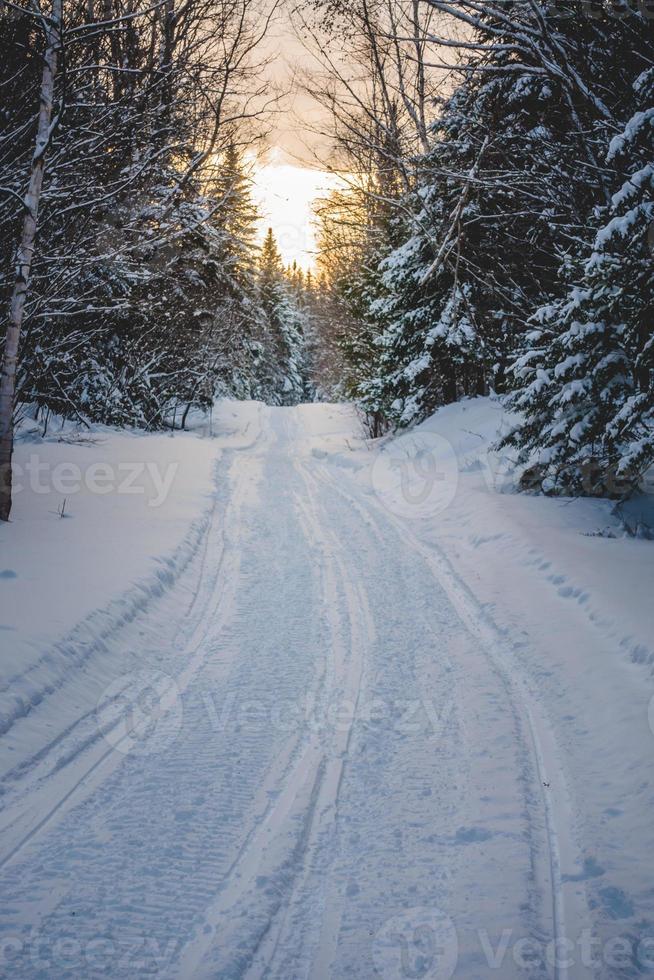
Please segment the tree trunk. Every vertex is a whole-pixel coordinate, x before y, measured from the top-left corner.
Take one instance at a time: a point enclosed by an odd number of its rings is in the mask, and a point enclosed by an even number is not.
[[[444,394],[444,404],[450,404],[456,402],[458,398],[457,378],[455,368],[453,364],[448,364],[445,369],[444,374],[444,382],[443,386]]]
[[[46,151],[51,137],[52,111],[58,52],[61,44],[62,16],[62,0],[53,0],[51,15],[46,22],[46,46],[40,96],[40,105],[35,146],[28,188],[24,201],[25,211],[21,236],[17,251],[14,287],[12,292],[0,383],[0,520],[7,521],[11,510],[12,498],[12,477],[11,470],[13,446],[13,418],[18,350],[37,231],[39,203],[42,189]]]

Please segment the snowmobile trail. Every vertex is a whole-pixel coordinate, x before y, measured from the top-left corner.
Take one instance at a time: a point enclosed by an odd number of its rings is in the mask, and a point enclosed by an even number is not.
[[[552,948],[561,951],[552,957],[553,975],[561,980],[570,976],[591,976],[586,964],[568,962],[567,948],[576,946],[585,930],[590,930],[591,921],[585,893],[578,883],[563,880],[562,866],[579,869],[582,865],[580,849],[572,834],[574,816],[559,754],[552,729],[532,695],[515,659],[511,657],[510,646],[501,636],[441,551],[422,542],[411,526],[407,526],[382,510],[382,520],[393,523],[405,540],[409,540],[413,549],[424,558],[434,578],[456,610],[467,632],[479,642],[480,648],[500,677],[510,703],[510,708],[522,730],[527,752],[531,754],[533,791],[540,800],[543,840],[539,849],[547,867],[540,870],[550,893],[551,909]],[[331,478],[329,482],[332,491],[344,497],[352,507],[357,507],[356,500]]]
[[[121,747],[129,745],[130,735],[124,731],[122,714],[111,716],[100,701],[80,716],[61,734],[40,749],[38,754],[26,759],[18,769],[5,774],[3,815],[0,819],[3,847],[0,853],[0,869],[13,860],[20,850],[71,802],[76,802],[121,761]],[[238,474],[240,483],[234,482],[227,504],[219,515],[218,498],[214,500],[203,537],[204,542],[189,573],[191,598],[172,639],[172,647],[180,654],[175,680],[179,693],[184,690],[205,656],[203,643],[209,624],[215,621],[220,609],[230,602],[230,584],[235,581],[229,565],[237,553],[227,547],[229,539],[238,540],[237,510],[248,478],[247,467],[242,467]],[[245,448],[251,451],[264,433],[260,430],[233,453]]]
[[[258,438],[224,455],[212,523],[185,580],[125,631],[120,643],[133,646],[156,679],[133,696],[126,719],[124,690],[135,691],[133,677],[100,701],[98,734],[58,784],[53,764],[37,779],[39,760],[22,772],[23,790],[8,788],[6,826],[14,827],[29,803],[38,817],[4,857],[0,918],[5,974],[14,977],[262,977],[275,978],[524,977],[572,980],[593,976],[577,957],[547,956],[553,944],[564,954],[589,921],[582,882],[563,880],[578,862],[563,768],[547,721],[501,639],[439,553],[313,450],[309,422],[330,407],[316,405],[315,410],[263,409]],[[164,695],[155,703],[159,673],[169,680]]]

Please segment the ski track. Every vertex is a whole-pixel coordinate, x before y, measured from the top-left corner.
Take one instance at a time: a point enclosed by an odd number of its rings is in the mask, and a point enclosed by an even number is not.
[[[96,716],[97,704],[93,702],[91,707],[40,749],[4,775],[3,796],[5,805],[0,820],[0,829],[5,843],[0,853],[0,869],[13,860],[18,853],[68,802],[92,786],[92,776],[102,775],[121,761],[122,755],[115,751],[116,739],[108,748],[104,737],[112,733],[99,727]],[[188,592],[191,599],[176,625],[172,648],[188,661],[181,671],[177,667],[175,680],[182,693],[203,657],[202,642],[219,602],[225,603],[225,573],[221,576],[231,509],[236,508],[240,490],[235,486],[231,491],[221,522],[218,518],[218,496],[214,501],[204,534],[204,546],[198,549],[197,570],[190,569],[191,582],[173,582],[181,594]],[[131,663],[132,671],[146,665],[156,670],[158,654]],[[262,437],[260,430],[252,440],[239,449],[250,449]],[[147,630],[139,629],[134,645],[140,645]],[[114,631],[118,632],[125,621],[120,619],[114,621]],[[134,637],[129,636],[122,643],[123,648]],[[210,561],[210,552],[213,547],[216,555]],[[160,635],[158,643],[167,643]],[[31,824],[30,829],[25,833],[25,826]]]
[[[309,451],[302,415],[290,409],[263,409],[255,441],[226,451],[204,544],[174,587],[117,635],[128,671],[144,664],[175,677],[184,714],[177,734],[157,727],[144,753],[116,751],[111,731],[98,732],[91,703],[50,746],[10,774],[4,798],[1,931],[4,975],[14,977],[130,977],[365,978],[377,976],[378,931],[410,909],[437,909],[451,918],[460,942],[456,976],[580,980],[592,974],[576,963],[570,970],[538,960],[525,972],[509,958],[492,973],[481,954],[480,931],[494,947],[503,929],[540,941],[576,939],[591,920],[582,883],[561,876],[579,863],[569,788],[550,725],[509,647],[441,553]]]
[[[510,707],[519,728],[525,754],[530,756],[530,791],[538,797],[536,808],[544,817],[543,836],[540,846],[534,842],[534,860],[538,851],[545,855],[547,884],[550,895],[552,940],[559,945],[569,940],[576,944],[583,931],[592,925],[585,893],[576,883],[562,882],[562,860],[567,868],[581,868],[580,849],[572,836],[573,810],[561,760],[557,749],[553,732],[521,673],[518,662],[511,654],[506,639],[499,633],[441,551],[434,546],[425,546],[412,530],[392,516],[383,511],[384,518],[394,524],[405,539],[410,539],[413,550],[423,556],[435,580],[444,591],[469,634],[479,640],[481,650],[497,673],[509,699]],[[569,977],[588,977],[592,973],[582,964],[575,964],[573,969],[567,966],[563,955],[554,965],[552,973],[556,980],[564,980]],[[332,482],[330,489],[345,496],[343,489]],[[354,498],[347,496],[349,504],[356,506]]]

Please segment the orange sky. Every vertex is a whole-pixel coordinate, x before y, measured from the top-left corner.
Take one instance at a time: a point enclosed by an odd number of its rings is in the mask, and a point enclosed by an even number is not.
[[[311,63],[311,57],[297,37],[292,25],[288,6],[284,3],[277,13],[268,35],[262,45],[262,51],[271,60],[266,69],[266,75],[274,86],[287,93],[274,117],[269,142],[276,158],[284,163],[317,166],[315,151],[326,152],[329,147],[312,129],[320,124],[322,111],[294,80],[298,67],[308,67]]]
[[[289,265],[295,259],[305,270],[313,265],[315,250],[312,202],[338,183],[334,176],[317,168],[316,151],[327,153],[328,146],[311,129],[319,124],[322,110],[293,81],[298,65],[309,66],[311,58],[296,35],[291,24],[288,8],[285,4],[279,11],[261,49],[270,60],[265,73],[273,86],[286,93],[273,117],[267,152],[253,170],[253,195],[262,215],[260,230],[261,239],[270,225],[273,229],[284,261]]]

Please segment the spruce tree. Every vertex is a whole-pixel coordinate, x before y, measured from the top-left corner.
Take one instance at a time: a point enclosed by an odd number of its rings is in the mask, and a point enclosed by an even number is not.
[[[508,440],[521,448],[523,458],[534,458],[541,468],[538,474],[544,488],[558,492],[623,496],[631,491],[654,459],[654,235],[654,69],[639,75],[635,83],[636,109],[622,132],[611,141],[607,159],[623,177],[597,235],[592,252],[578,267],[578,280],[563,299],[540,309],[529,342],[533,347],[517,361],[515,369],[520,385],[511,402],[525,419]]]
[[[517,348],[531,343],[530,322],[534,310],[549,303],[561,290],[560,270],[578,250],[597,206],[606,202],[611,172],[602,150],[630,86],[630,70],[646,55],[647,41],[629,18],[579,16],[578,4],[565,0],[552,6],[519,1],[508,4],[481,4],[464,1],[457,7],[433,2],[475,28],[458,87],[443,107],[432,132],[432,148],[417,165],[416,187],[403,202],[413,216],[406,222],[401,245],[382,257],[380,290],[369,292],[368,321],[376,325],[375,353],[357,393],[364,406],[381,412],[395,424],[405,425],[422,419],[442,403],[489,389],[506,390],[508,369]]]
[[[302,400],[305,390],[305,367],[302,311],[295,293],[293,283],[285,271],[282,259],[272,228],[269,228],[262,244],[259,263],[259,295],[264,318],[268,349],[270,353],[269,366],[269,383],[273,400],[286,405],[296,404]]]

